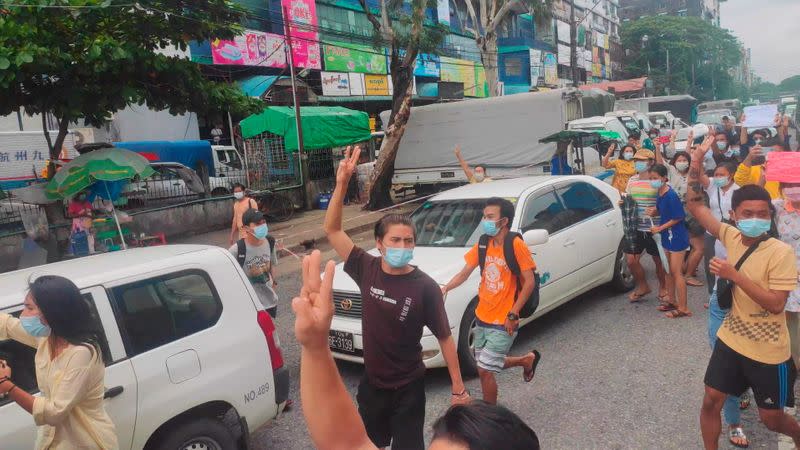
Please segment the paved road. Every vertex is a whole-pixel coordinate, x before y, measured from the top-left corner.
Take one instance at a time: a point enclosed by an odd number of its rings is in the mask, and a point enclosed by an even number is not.
[[[525,384],[520,371],[509,371],[499,374],[500,402],[519,414],[537,433],[544,449],[602,448],[607,449],[642,449],[646,448],[689,449],[702,448],[698,420],[703,388],[702,378],[710,352],[706,332],[705,288],[690,288],[690,307],[695,316],[671,321],[655,310],[657,303],[654,295],[638,305],[629,304],[626,296],[601,287],[574,300],[522,329],[511,352],[518,354],[537,347],[544,356],[533,383]],[[290,298],[300,287],[300,274],[285,263],[278,278],[282,301],[279,310],[278,327],[293,381],[291,397],[298,401],[299,349],[293,337],[293,319],[289,304]],[[299,405],[256,433],[253,442],[256,449],[313,449]],[[450,397],[449,379],[445,370],[431,370],[427,375],[426,437],[430,439],[430,424],[447,408]],[[778,438],[759,423],[753,406],[744,415],[745,426],[754,448],[778,448]],[[339,367],[346,385],[353,395],[362,372],[361,366],[340,362]],[[480,382],[474,378],[466,382],[473,395],[480,395]],[[370,238],[366,233],[357,237],[362,245],[368,245]],[[725,439],[721,448],[728,448]]]

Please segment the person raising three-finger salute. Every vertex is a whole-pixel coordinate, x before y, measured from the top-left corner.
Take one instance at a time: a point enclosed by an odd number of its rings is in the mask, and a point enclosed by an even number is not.
[[[420,340],[426,325],[438,340],[452,380],[452,403],[468,402],[469,395],[462,381],[455,343],[452,338],[441,292],[436,282],[418,268],[409,264],[413,257],[416,233],[415,227],[408,217],[400,214],[389,214],[381,218],[375,225],[374,235],[380,256],[371,255],[355,245],[351,239],[342,229],[342,213],[344,197],[351,177],[356,169],[361,149],[348,147],[337,171],[335,188],[325,218],[324,228],[330,243],[345,262],[344,270],[359,286],[362,302],[362,324],[365,376],[359,385],[357,399],[360,413],[370,438],[376,446],[400,449],[424,449],[423,431],[425,410],[424,366],[422,359]]]

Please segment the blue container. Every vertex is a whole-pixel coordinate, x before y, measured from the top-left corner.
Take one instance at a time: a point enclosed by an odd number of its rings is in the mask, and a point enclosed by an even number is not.
[[[318,204],[318,208],[322,210],[327,210],[331,199],[332,195],[331,193],[321,193],[323,194],[319,194],[317,202]]]

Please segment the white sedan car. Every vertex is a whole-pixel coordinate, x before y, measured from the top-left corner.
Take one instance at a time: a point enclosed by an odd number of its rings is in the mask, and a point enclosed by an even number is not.
[[[444,192],[431,198],[411,214],[418,234],[412,265],[417,265],[441,285],[446,284],[464,265],[463,255],[478,241],[481,234],[479,226],[485,201],[492,196],[510,199],[517,206],[511,229],[522,233],[534,256],[542,282],[540,306],[532,317],[521,322],[523,326],[590,289],[609,283],[622,292],[633,288],[633,281],[622,250],[623,224],[618,202],[620,196],[613,187],[595,178],[587,176],[535,176],[467,185]],[[328,342],[336,358],[363,363],[361,300],[357,284],[343,271],[343,264],[338,264],[334,284],[335,313]],[[461,369],[468,374],[477,373],[471,345],[480,275],[477,268],[465,283],[447,294],[445,304],[453,336],[457,341]],[[436,339],[426,327],[421,342],[423,359],[426,367],[445,367],[445,362]]]

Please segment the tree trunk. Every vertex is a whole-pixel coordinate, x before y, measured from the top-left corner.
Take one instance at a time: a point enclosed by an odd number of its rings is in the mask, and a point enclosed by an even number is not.
[[[485,35],[476,39],[480,53],[483,66],[484,66],[488,89],[488,96],[493,97],[497,95],[497,88],[499,79],[498,62],[497,33],[490,32]]]
[[[394,56],[392,60],[391,71],[394,89],[392,110],[381,147],[379,156],[370,180],[369,199],[364,209],[372,211],[388,207],[393,204],[390,193],[394,171],[394,164],[399,145],[406,128],[410,115],[413,88],[412,73],[413,66],[407,66],[401,65],[399,57]]]

